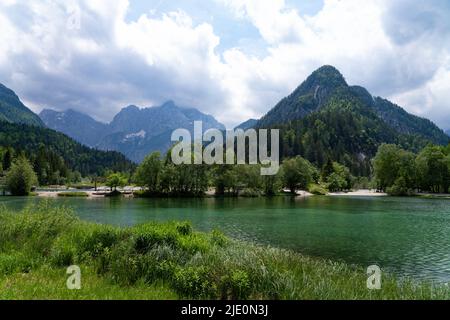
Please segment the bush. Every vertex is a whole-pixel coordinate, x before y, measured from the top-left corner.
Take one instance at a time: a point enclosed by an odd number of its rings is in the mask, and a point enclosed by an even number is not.
[[[173,283],[174,289],[180,294],[187,297],[196,298],[194,299],[204,298],[208,297],[215,292],[215,286],[208,281],[208,271],[203,267],[193,267],[189,266],[187,267],[180,267],[176,270]]]
[[[262,192],[258,190],[249,188],[245,188],[239,195],[242,197],[253,198],[257,198],[261,196],[262,196]]]
[[[37,185],[38,181],[37,176],[33,170],[33,168],[29,161],[25,157],[21,157],[14,161],[11,167],[7,173],[6,180],[6,184],[8,189],[13,196],[25,196],[29,195],[31,191],[33,186]]]
[[[231,272],[231,275],[223,277],[222,280],[222,298],[227,299],[231,298],[233,300],[245,300],[249,298],[252,291],[252,288],[249,276],[245,271],[239,270],[235,270]]]
[[[85,192],[62,192],[57,194],[58,197],[88,197],[89,195]]]
[[[177,230],[179,234],[184,235],[184,236],[192,234],[192,227],[191,223],[187,222],[183,222],[185,223],[179,223],[176,227]]]
[[[222,247],[226,246],[229,242],[227,238],[221,231],[217,230],[213,230],[211,233],[211,237],[213,244],[218,245],[216,246]]]
[[[323,187],[317,184],[311,184],[310,186],[309,184],[308,191],[311,193],[315,195],[327,195],[328,193],[328,191]]]
[[[406,181],[403,177],[399,177],[395,182],[393,186],[387,188],[387,193],[392,196],[409,196],[414,194],[413,190],[408,188]]]
[[[179,243],[179,234],[174,225],[159,225],[151,223],[149,224],[142,225],[135,228],[134,236],[135,240],[134,247],[137,252],[142,254],[146,253],[151,250],[154,246],[159,245],[167,245],[175,247],[178,247]]]

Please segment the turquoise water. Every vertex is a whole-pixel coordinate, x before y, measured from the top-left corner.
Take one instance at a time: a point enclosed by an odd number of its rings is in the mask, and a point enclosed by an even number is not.
[[[271,199],[216,199],[212,198],[194,199],[49,199],[56,204],[70,206],[81,218],[86,220],[123,226],[127,226],[149,221],[190,220],[197,230],[207,231],[217,228],[234,238],[293,250],[309,255],[337,260],[366,267],[375,263],[383,269],[399,275],[450,283],[450,200],[379,197],[314,197],[303,199],[295,199],[287,197],[279,197]],[[0,203],[12,209],[20,209],[35,202],[43,201],[37,198],[22,198],[0,197]]]

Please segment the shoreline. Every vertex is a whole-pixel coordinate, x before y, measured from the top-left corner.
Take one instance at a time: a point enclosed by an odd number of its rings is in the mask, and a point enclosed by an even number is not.
[[[327,195],[330,196],[352,196],[371,197],[381,197],[390,196],[386,193],[380,192],[376,192],[375,190],[363,189],[354,191],[346,192],[331,192]]]
[[[59,194],[82,193],[87,195],[83,198],[101,198],[106,197],[109,192],[104,191],[80,190],[65,190],[45,191],[35,191],[36,196],[46,198],[55,198],[59,197]],[[347,192],[332,192],[327,194],[326,196],[365,196],[377,197],[386,196],[389,194],[385,193],[377,192],[373,190],[362,189],[362,190],[353,191]],[[305,198],[315,196],[315,195],[307,191],[301,190],[296,192],[295,197]],[[214,194],[211,190],[207,190],[204,197],[219,197]],[[122,196],[131,198],[135,197],[132,193],[128,192],[123,194]],[[280,194],[283,196],[289,196],[291,195],[288,191],[284,190],[284,194]],[[417,195],[420,196],[428,197],[432,195]],[[76,197],[75,195],[72,197]]]
[[[107,197],[110,192],[102,190],[101,191],[85,190],[59,189],[61,190],[49,191],[35,191],[33,196],[44,198],[57,198],[59,197],[64,198],[59,194],[63,194],[66,196],[64,197],[98,199]],[[384,192],[378,192],[374,190],[364,189],[346,192],[331,192],[322,196],[337,197],[390,197],[390,195]],[[418,193],[405,197],[410,198],[414,198],[414,197],[426,199],[450,199],[450,194],[442,194]],[[318,196],[307,191],[301,190],[296,192],[295,196],[284,189],[284,192],[274,196],[291,196],[299,198],[306,198]],[[204,196],[200,197],[190,196],[193,198],[220,198],[223,196],[218,196],[209,189]],[[131,192],[128,190],[124,192],[122,190],[122,196],[126,198],[138,198]],[[177,196],[161,196],[155,198],[172,198]],[[229,197],[244,198],[248,198],[244,196],[231,196]],[[77,196],[76,193],[84,194],[82,196]],[[71,192],[75,195],[70,196]]]

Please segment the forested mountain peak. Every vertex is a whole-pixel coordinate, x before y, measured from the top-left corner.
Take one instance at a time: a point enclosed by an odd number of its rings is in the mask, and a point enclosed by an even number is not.
[[[315,71],[291,94],[287,97],[283,99],[259,121],[258,126],[261,127],[273,125],[279,123],[283,123],[304,117],[310,113],[316,111],[321,107],[328,102],[330,97],[338,91],[344,89],[349,88],[342,74],[334,66],[325,65]]]
[[[44,125],[40,118],[35,114],[21,102],[19,98],[14,91],[8,88],[2,84],[0,84],[0,120],[6,121],[12,123],[18,123],[31,125],[38,126],[44,126]]]
[[[344,76],[341,74],[339,70],[334,67],[329,65],[326,65],[321,67],[312,73],[300,87],[300,88],[305,87],[314,89],[316,86],[333,87],[347,86]]]
[[[389,143],[398,144],[411,151],[417,151],[430,142],[443,145],[448,144],[450,140],[448,136],[430,120],[410,114],[400,107],[383,98],[374,97],[364,88],[360,86],[348,86],[344,78],[336,68],[329,66],[324,66],[314,72],[290,95],[283,99],[255,125],[259,128],[281,128],[282,142],[282,154],[286,157],[302,155],[312,162],[320,166],[330,160],[340,162],[351,168],[352,172],[358,175],[368,175],[370,171],[370,160],[382,143]]]
[[[291,95],[282,100],[257,123],[256,127],[266,127],[284,124],[304,118],[310,114],[327,107],[332,104],[337,111],[340,108],[351,108],[355,111],[362,113],[361,115],[366,117],[375,115],[393,130],[400,134],[417,135],[432,142],[440,144],[444,144],[448,143],[448,136],[430,120],[426,119],[410,114],[400,107],[385,99],[378,97],[373,97],[368,90],[360,86],[348,86],[342,74],[335,68],[331,66],[324,66],[313,72]]]

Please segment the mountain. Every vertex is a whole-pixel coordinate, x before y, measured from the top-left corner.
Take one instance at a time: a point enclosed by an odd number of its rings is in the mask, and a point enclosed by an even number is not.
[[[45,164],[57,163],[61,160],[65,163],[59,167],[77,171],[84,175],[96,174],[101,175],[107,170],[120,171],[130,171],[136,166],[123,155],[117,152],[107,152],[92,149],[77,142],[71,138],[61,133],[51,129],[46,128],[41,119],[24,105],[16,94],[10,89],[0,84],[0,146],[8,149],[12,148],[17,153],[25,153],[35,164],[42,163],[42,158],[51,158],[51,161]],[[42,172],[38,172],[39,178]],[[58,172],[50,172],[54,175]]]
[[[0,120],[2,120],[11,123],[18,123],[43,127],[44,124],[39,117],[35,114],[21,102],[19,98],[15,93],[15,92],[1,84],[0,85]]]
[[[259,121],[257,127],[265,127],[283,123],[304,118],[311,113],[316,112],[328,105],[331,100],[339,97],[354,97],[358,102],[366,106],[388,125],[399,133],[411,135],[418,135],[438,144],[444,144],[448,142],[448,138],[442,130],[429,120],[410,114],[400,107],[385,99],[378,97],[373,97],[365,88],[358,86],[349,86],[340,72],[332,66],[324,66],[313,72],[291,95],[282,100]]]
[[[393,143],[398,144],[411,151],[417,151],[428,143],[443,144],[448,144],[450,140],[446,134],[429,120],[412,115],[389,101],[378,97],[374,97],[364,88],[357,86],[349,86],[339,71],[331,66],[324,66],[314,72],[290,95],[283,99],[256,124],[256,128],[279,128],[281,132],[281,152],[284,157],[301,155],[319,166],[323,165],[329,160],[338,161],[348,166],[354,174],[367,176],[370,172],[370,160],[375,154],[380,144],[385,143]]]
[[[11,147],[18,152],[23,152],[32,159],[43,147],[48,154],[50,152],[62,157],[65,163],[71,170],[80,172],[83,176],[96,174],[100,175],[108,170],[126,172],[130,171],[136,166],[123,155],[114,151],[109,152],[92,149],[77,142],[71,138],[63,134],[48,128],[3,122],[0,122],[0,147]]]
[[[60,132],[63,132],[77,141],[88,146],[94,146],[97,144],[99,137],[103,136],[107,133],[108,127],[106,124],[99,122],[84,114],[73,110],[68,110],[64,112],[58,112],[53,110],[45,109],[38,115],[46,125],[48,127]]]
[[[258,122],[258,127],[265,127],[290,121],[302,118],[311,113],[319,109],[328,102],[331,96],[341,90],[349,87],[344,78],[338,70],[331,66],[324,66],[314,72],[291,94],[283,99]]]
[[[172,146],[171,135],[175,129],[183,128],[193,132],[193,121],[202,121],[204,130],[214,128],[225,130],[224,126],[213,117],[203,113],[194,108],[185,108],[179,107],[171,100],[158,107],[142,108],[132,105],[121,110],[109,124],[103,124],[98,122],[86,115],[71,111],[60,113],[48,110],[40,114],[42,119],[48,127],[66,134],[84,144],[104,150],[114,150],[122,153],[135,162],[141,162],[145,156],[154,151],[166,152]]]
[[[446,131],[446,133],[449,137],[450,136],[450,129]]]
[[[250,119],[242,123],[236,127],[235,126],[235,130],[237,129],[241,129],[245,131],[246,130],[253,128],[257,125],[258,121],[259,120],[254,119]]]

